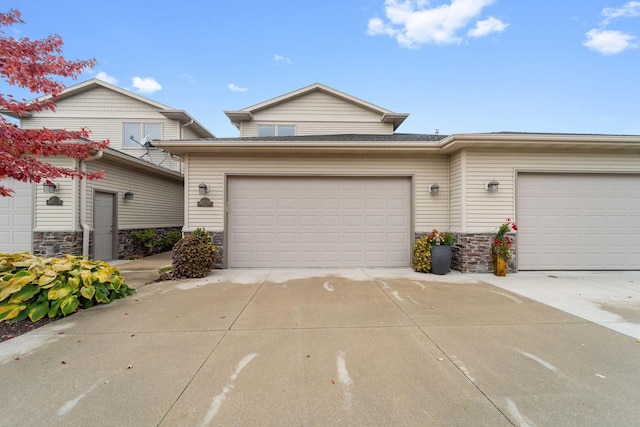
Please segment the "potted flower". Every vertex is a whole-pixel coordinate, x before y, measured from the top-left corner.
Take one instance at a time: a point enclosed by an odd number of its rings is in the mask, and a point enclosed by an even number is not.
[[[495,275],[500,276],[505,276],[507,272],[507,267],[508,261],[512,259],[513,255],[511,251],[511,246],[515,240],[506,234],[512,231],[517,231],[517,225],[509,218],[507,218],[505,223],[501,224],[493,238],[491,249],[493,261],[493,270]]]
[[[434,229],[427,237],[432,246],[431,251],[431,272],[434,274],[443,275],[447,273],[451,266],[453,256],[451,247],[456,241],[456,236],[449,232],[439,233],[437,229]]]

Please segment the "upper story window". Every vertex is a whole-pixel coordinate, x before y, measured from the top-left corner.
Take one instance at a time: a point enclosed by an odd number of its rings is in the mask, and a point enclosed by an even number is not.
[[[281,136],[295,136],[295,125],[258,125],[258,137]]]
[[[141,148],[140,144],[146,136],[148,141],[162,139],[162,124],[160,123],[125,122],[124,124],[123,147],[128,148]]]

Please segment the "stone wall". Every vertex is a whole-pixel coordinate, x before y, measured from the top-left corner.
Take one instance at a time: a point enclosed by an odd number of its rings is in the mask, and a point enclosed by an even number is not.
[[[33,232],[33,254],[37,256],[48,257],[62,257],[67,254],[74,255],[82,255],[82,247],[83,241],[82,236],[82,232]]]
[[[458,240],[454,252],[454,256],[452,268],[465,273],[493,273],[493,263],[491,253],[491,244],[493,239],[494,233],[456,233]],[[508,272],[515,272],[515,262],[516,256],[514,244],[512,250],[514,257],[509,261],[508,268]],[[511,237],[515,239],[515,235],[510,235]]]
[[[491,253],[491,244],[494,234],[492,233],[454,233],[457,238],[456,244],[452,246],[453,257],[451,269],[465,273],[493,273],[493,265]],[[515,244],[512,250],[514,257],[509,261],[508,268],[508,272],[515,272]],[[427,232],[416,232],[414,236],[416,240],[430,234]],[[510,236],[515,239],[515,234]]]

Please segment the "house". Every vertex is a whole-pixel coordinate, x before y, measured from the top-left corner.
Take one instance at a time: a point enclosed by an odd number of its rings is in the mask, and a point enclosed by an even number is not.
[[[408,115],[391,111],[321,84],[314,84],[241,110],[224,112],[241,133],[237,138],[165,140],[155,144],[185,161],[185,233],[202,226],[214,233],[214,241],[223,251],[223,264],[228,267],[329,267],[352,266],[389,267],[410,266],[414,240],[436,229],[454,232],[458,237],[453,268],[465,272],[491,272],[490,246],[492,233],[507,218],[514,218],[519,227],[512,270],[593,269],[638,269],[640,258],[640,136],[504,133],[437,135],[429,134],[404,134],[395,132]]]
[[[141,251],[131,237],[136,230],[152,228],[162,235],[172,230],[180,230],[183,225],[183,185],[182,162],[150,143],[155,139],[211,138],[215,136],[183,110],[177,110],[97,79],[92,79],[67,88],[58,97],[55,111],[32,111],[26,116],[20,117],[20,127],[28,129],[43,128],[90,129],[92,140],[110,139],[110,147],[85,160],[75,160],[60,156],[48,159],[52,164],[90,171],[105,171],[105,179],[92,181],[60,178],[54,181],[55,187],[5,180],[4,184],[16,189],[14,196],[0,200],[0,252],[30,251],[37,255],[56,256],[64,254],[84,254],[92,258],[108,260],[125,257]]]

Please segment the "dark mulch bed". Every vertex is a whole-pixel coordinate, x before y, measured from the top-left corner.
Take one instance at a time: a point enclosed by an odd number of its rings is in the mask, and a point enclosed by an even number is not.
[[[6,321],[0,322],[0,342],[2,342],[23,334],[34,330],[47,324],[54,322],[61,318],[50,318],[46,317],[35,322],[33,322],[29,319],[18,321]]]

